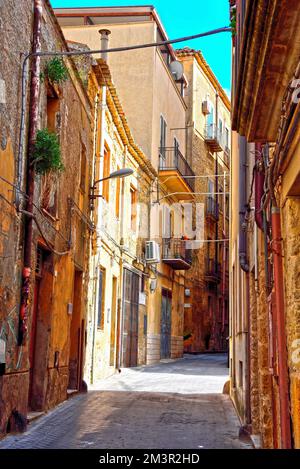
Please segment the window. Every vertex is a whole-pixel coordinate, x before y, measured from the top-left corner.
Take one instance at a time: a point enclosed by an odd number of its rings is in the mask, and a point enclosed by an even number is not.
[[[47,127],[49,131],[59,134],[60,128],[60,101],[58,98],[54,97],[49,97],[48,95],[47,100]]]
[[[225,142],[226,148],[230,149],[229,148],[229,130],[226,126],[225,131]]]
[[[214,182],[210,180],[208,180],[208,192],[213,196],[215,191],[214,188]]]
[[[223,303],[222,298],[219,298],[219,312],[218,310],[219,316],[219,322],[222,322],[223,307]]]
[[[81,191],[85,193],[86,189],[86,149],[84,144],[81,144],[81,166],[80,183],[80,187]]]
[[[178,158],[179,160],[179,143],[176,137],[174,139],[174,167],[177,168],[179,167],[178,162],[179,164]]]
[[[223,133],[223,123],[221,119],[219,119],[219,137],[221,137]]]
[[[160,118],[160,167],[165,167],[166,165],[166,143],[167,125],[165,120],[162,115]]]
[[[242,388],[243,388],[243,362],[241,361],[239,361],[239,387]]]
[[[220,262],[223,261],[223,246],[221,242],[219,245],[219,260]]]
[[[51,217],[56,218],[58,209],[58,197],[57,193],[58,185],[58,179],[57,175],[51,172],[44,175],[41,179],[41,208],[45,210]],[[60,105],[60,101],[57,97],[47,96],[47,127],[50,132],[55,132],[59,139],[61,122]]]
[[[115,214],[116,218],[119,218],[120,216],[120,196],[121,184],[121,180],[122,179],[118,178],[116,180],[116,191],[115,208]],[[120,167],[117,167],[117,170],[120,170]]]
[[[132,186],[130,188],[130,193],[131,213],[131,229],[132,231],[136,231],[137,225],[137,193],[136,189]]]
[[[210,113],[207,116],[207,136],[210,138],[214,137],[214,107],[211,105]]]
[[[225,201],[226,207],[226,218],[229,219],[229,196],[227,193],[226,198],[226,203]]]
[[[110,153],[109,149],[105,148],[104,153],[103,172],[103,178],[109,177],[110,173]],[[107,201],[105,202],[109,202],[109,188],[110,180],[107,180],[103,182],[103,198]]]
[[[105,296],[105,269],[101,268],[99,272],[98,294],[98,308],[97,325],[98,329],[103,329],[104,327],[104,316]]]

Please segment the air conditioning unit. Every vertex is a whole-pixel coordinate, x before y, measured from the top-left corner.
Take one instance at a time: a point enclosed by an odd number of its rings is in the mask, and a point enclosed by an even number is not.
[[[207,100],[202,102],[202,113],[205,115],[209,115],[211,112],[211,103]]]
[[[146,248],[145,259],[147,263],[153,263],[153,264],[161,262],[160,261],[160,247],[158,243],[154,241],[147,241],[146,244]]]

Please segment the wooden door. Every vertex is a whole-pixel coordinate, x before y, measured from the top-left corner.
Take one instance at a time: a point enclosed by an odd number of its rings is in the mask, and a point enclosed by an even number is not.
[[[139,302],[139,276],[133,272],[129,271],[128,269],[124,269],[124,278],[123,301],[123,312],[122,335],[122,367],[133,367],[137,366],[138,358],[138,324]]]
[[[31,327],[30,338],[29,361],[29,392],[28,399],[29,407],[31,408],[32,391],[34,375],[35,354],[36,348],[36,331],[37,327],[38,307],[38,303],[40,286],[40,282],[41,278],[37,273],[36,275],[34,291],[34,296],[33,311]]]
[[[167,359],[171,357],[171,317],[172,299],[172,295],[170,291],[166,289],[162,289],[161,317],[161,359]]]
[[[82,319],[81,309],[82,291],[82,272],[78,270],[75,271],[74,282],[73,305],[70,334],[70,344],[69,367],[69,380],[68,389],[80,389],[82,377],[83,341],[84,343],[84,322]]]

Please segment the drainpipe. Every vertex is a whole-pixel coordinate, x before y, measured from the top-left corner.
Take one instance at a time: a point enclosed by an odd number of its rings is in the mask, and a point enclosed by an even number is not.
[[[281,433],[281,449],[291,449],[291,437],[290,414],[289,391],[287,353],[287,347],[285,325],[284,287],[283,269],[282,260],[283,257],[282,248],[281,221],[280,210],[277,206],[272,208],[272,214],[271,218],[272,222],[273,252],[274,276],[274,284],[276,304],[275,312],[276,318],[278,353],[279,394],[280,398],[280,413],[281,423],[280,427]]]
[[[121,246],[120,265],[120,276],[119,287],[118,310],[118,330],[119,338],[117,359],[116,368],[120,369],[122,362],[122,356],[123,334],[123,306],[122,302],[123,294],[123,248],[124,244],[125,224],[124,226],[125,214],[124,212],[125,208],[125,194],[126,182],[123,178],[121,189],[121,209],[120,232],[120,242]],[[126,167],[127,161],[127,153],[128,149],[126,144],[123,153],[123,167]]]
[[[100,266],[101,240],[101,230],[102,214],[102,210],[103,200],[99,200],[99,205],[97,215],[97,224],[98,228],[97,233],[97,248],[98,254],[96,264],[94,267],[94,277],[95,281],[94,292],[94,321],[93,334],[92,355],[90,375],[91,382],[93,385],[94,377],[94,365],[96,362],[96,349],[95,345],[96,341],[97,325],[97,306],[96,297],[97,293],[98,271],[98,267]],[[104,140],[105,116],[107,90],[106,86],[102,86],[100,94],[99,111],[99,118],[98,120],[99,124],[98,128],[99,130],[97,154],[99,155],[100,159],[99,169],[101,178],[101,170],[104,165],[100,163],[104,158],[104,149],[105,151]],[[100,182],[99,187],[99,191],[101,194],[103,185]],[[93,187],[95,182],[93,181]]]
[[[250,287],[249,272],[249,266],[247,258],[247,224],[245,220],[245,217],[247,209],[247,193],[246,195],[247,181],[246,175],[247,171],[247,142],[245,137],[239,135],[239,211],[239,215],[240,219],[239,224],[239,257],[240,267],[246,274],[246,289],[247,293],[246,306],[245,304],[247,318],[248,328],[246,344],[246,359],[247,361],[246,366],[247,374],[246,372],[247,382],[245,388],[245,396],[246,406],[245,413],[246,425],[251,425],[251,415],[250,384],[250,331],[250,312],[249,303],[250,299],[249,294]]]
[[[226,246],[225,241],[223,244],[223,262],[222,283],[222,335],[224,339],[225,323],[225,307],[226,285],[226,266],[227,262],[226,251]],[[224,181],[223,185],[224,189],[223,204],[223,239],[225,240],[227,238],[226,227],[226,195],[227,189],[226,172],[224,172]]]
[[[260,170],[259,165],[260,161],[260,157],[257,155],[262,153],[262,144],[255,144],[255,162],[256,166],[255,171],[255,221],[258,227],[262,231],[264,231],[263,213],[261,209],[261,201],[264,193],[264,189],[265,177],[264,172]]]
[[[239,225],[239,256],[240,266],[243,271],[247,273],[249,272],[249,267],[247,259],[247,235],[246,231],[247,225],[245,219],[246,212],[247,208],[246,189],[247,185],[246,177],[246,173],[247,161],[246,162],[247,154],[247,143],[245,137],[239,135],[239,201],[239,216],[240,220]]]
[[[30,165],[30,158],[36,135],[38,128],[39,104],[40,78],[40,57],[34,56],[32,59],[32,69],[30,91],[29,120],[29,131],[27,161],[27,190],[28,200],[26,206],[26,213],[33,214],[34,191],[35,187],[34,181],[35,177],[34,167]],[[31,283],[32,246],[33,238],[33,216],[28,216],[25,221],[24,260],[22,276],[22,280],[21,301],[19,317],[19,326],[18,345],[20,346],[26,343],[28,327],[29,303],[29,299]],[[42,0],[34,0],[33,44],[32,51],[34,53],[41,50],[41,30],[42,4]]]

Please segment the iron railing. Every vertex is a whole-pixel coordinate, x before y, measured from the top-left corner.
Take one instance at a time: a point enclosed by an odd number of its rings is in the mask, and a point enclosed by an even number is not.
[[[191,265],[192,263],[192,249],[187,249],[187,243],[191,243],[189,241],[173,238],[167,238],[169,239],[164,238],[162,241],[162,260],[181,260]]]
[[[159,171],[175,170],[179,172],[181,176],[185,181],[192,191],[195,192],[195,174],[184,157],[180,151],[177,147],[162,147],[159,151]]]
[[[225,137],[225,136],[224,132],[221,132],[219,128],[216,124],[209,124],[205,126],[204,133],[205,140],[214,141],[218,142],[218,143],[224,150],[226,146]]]

